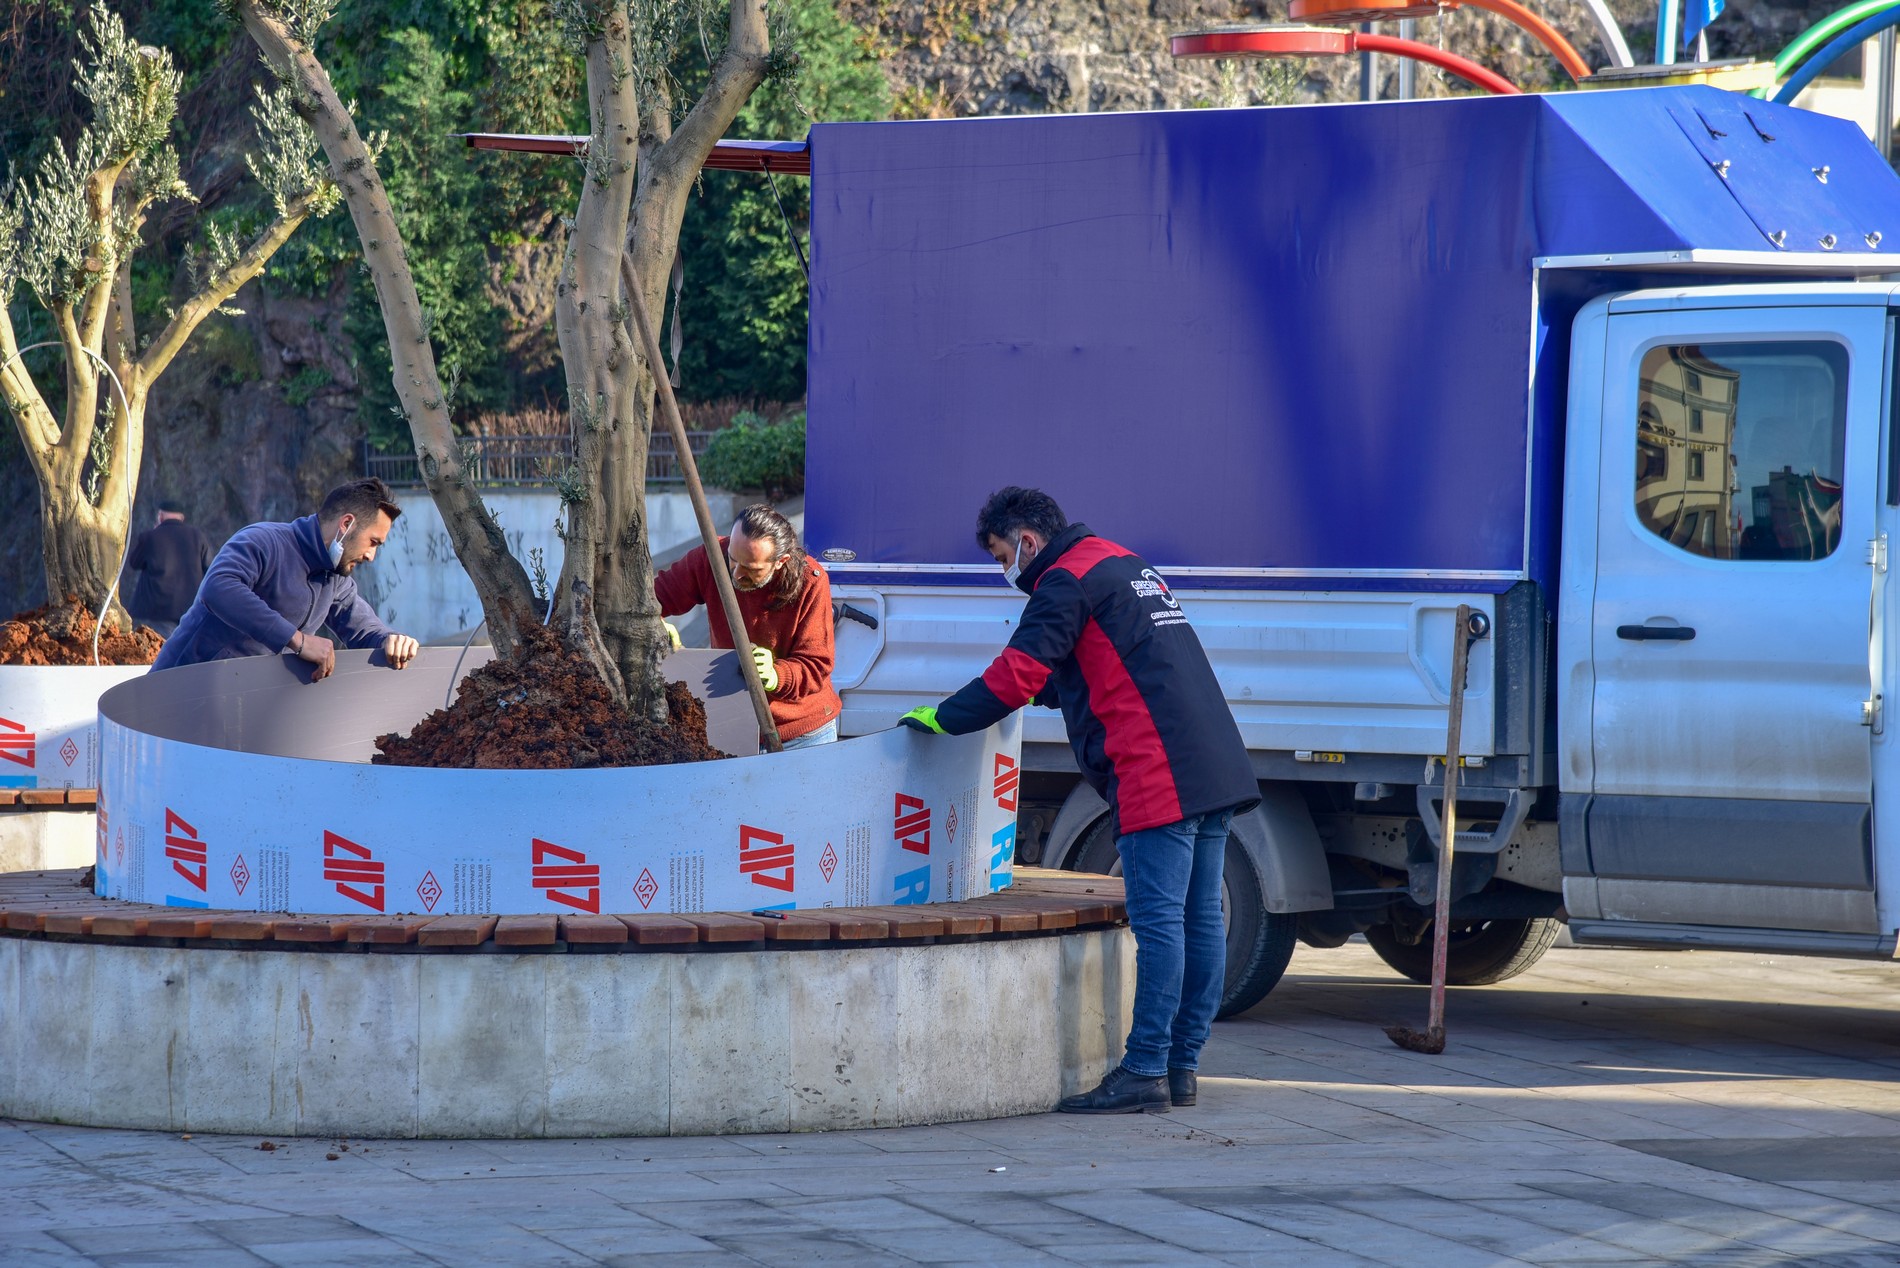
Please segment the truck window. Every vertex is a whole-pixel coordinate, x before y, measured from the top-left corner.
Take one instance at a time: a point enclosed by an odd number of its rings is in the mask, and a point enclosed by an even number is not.
[[[1635,504],[1641,523],[1669,544],[1705,558],[1813,562],[1831,555],[1840,538],[1846,410],[1847,354],[1837,342],[1807,341],[1658,346],[1644,354],[1638,373]]]

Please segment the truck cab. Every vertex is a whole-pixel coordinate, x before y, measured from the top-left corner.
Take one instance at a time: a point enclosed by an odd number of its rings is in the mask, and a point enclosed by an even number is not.
[[[1401,974],[1428,976],[1454,641],[1467,638],[1449,980],[1480,985],[1523,971],[1567,925],[1576,942],[1891,957],[1900,931],[1900,821],[1876,813],[1875,786],[1891,774],[1888,546],[1899,495],[1891,430],[1900,182],[1852,125],[1703,87],[1349,106],[819,126],[812,133],[814,208],[806,540],[842,597],[879,621],[839,628],[837,672],[846,735],[878,730],[978,676],[1009,639],[1024,602],[972,540],[974,511],[995,487],[1027,483],[1160,569],[1207,650],[1254,763],[1262,804],[1235,823],[1227,854],[1228,1014],[1264,998],[1299,940],[1324,948],[1361,934]],[[1017,855],[1025,862],[1099,872],[1117,867],[1110,808],[1080,778],[1055,712],[1025,711]]]

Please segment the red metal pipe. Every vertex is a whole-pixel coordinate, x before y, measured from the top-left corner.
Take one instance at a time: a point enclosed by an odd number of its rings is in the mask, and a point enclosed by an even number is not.
[[[1421,42],[1374,34],[1351,32],[1357,51],[1385,53],[1412,58],[1438,67],[1494,94],[1519,94],[1521,90],[1505,78],[1476,63]]]
[[[1522,91],[1509,81],[1474,62],[1417,41],[1372,34],[1363,34],[1344,27],[1265,26],[1187,33],[1171,37],[1170,52],[1176,58],[1296,57],[1350,54],[1359,50],[1407,57],[1434,65],[1494,94],[1517,94]]]

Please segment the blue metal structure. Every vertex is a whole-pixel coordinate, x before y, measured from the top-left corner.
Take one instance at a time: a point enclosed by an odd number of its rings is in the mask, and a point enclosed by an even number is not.
[[[1861,256],[1900,246],[1900,183],[1852,124],[1702,87],[1341,106],[829,125],[814,127],[807,543],[855,555],[832,566],[840,579],[1002,581],[982,554],[973,538],[974,510],[1001,484],[1032,484],[1189,584],[1259,587],[1503,590],[1523,577],[1548,582],[1554,565],[1567,318],[1593,294],[1633,284],[1630,274],[1566,274],[1563,286],[1540,287],[1538,258],[1689,250]]]

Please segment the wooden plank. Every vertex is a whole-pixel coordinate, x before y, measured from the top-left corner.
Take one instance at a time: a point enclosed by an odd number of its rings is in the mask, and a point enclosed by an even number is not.
[[[148,921],[148,935],[156,937],[191,938],[209,938],[213,920],[210,912],[190,909],[166,908],[151,915]]]
[[[611,915],[578,914],[571,916],[560,916],[559,923],[561,937],[569,943],[594,944],[617,944],[627,942],[629,934],[627,926]]]
[[[1037,912],[1024,910],[1018,906],[1004,903],[993,898],[988,900],[973,900],[957,904],[959,909],[965,912],[986,915],[995,921],[992,933],[1033,932],[1041,926]]]
[[[799,942],[828,941],[831,936],[831,923],[808,912],[793,911],[784,913],[778,918],[761,918],[766,939],[775,942]]]
[[[828,909],[813,909],[812,915],[827,920],[831,927],[831,935],[834,940],[845,941],[859,941],[880,939],[888,936],[889,927],[887,922],[859,908],[832,908]]]
[[[763,941],[766,937],[764,926],[766,919],[722,913],[691,913],[680,917],[697,926],[702,940],[709,943]]]
[[[66,789],[21,789],[19,793],[19,804],[27,806],[60,806],[66,803]]]
[[[42,932],[44,927],[44,918],[46,909],[20,905],[10,905],[5,914],[5,926],[9,931],[24,932]]]
[[[270,936],[278,941],[316,943],[332,943],[341,942],[355,917],[337,915],[333,916],[300,916],[276,918]],[[232,936],[216,932],[214,925],[214,936]]]
[[[626,926],[632,942],[641,945],[672,945],[696,943],[700,937],[699,927],[680,917],[658,914],[627,914],[614,917]]]
[[[859,910],[868,915],[885,920],[888,925],[888,936],[896,938],[916,938],[940,936],[946,931],[945,919],[938,914],[935,907],[924,905],[868,906]]]
[[[0,788],[0,807],[10,807],[17,804],[20,790],[15,788]]]
[[[550,914],[501,917],[494,932],[494,941],[499,946],[533,946],[554,945],[560,940],[557,916]]]
[[[995,918],[989,914],[965,909],[963,903],[946,903],[934,909],[945,924],[945,934],[949,936],[969,936],[987,934],[995,931]]]
[[[403,914],[383,916],[365,916],[351,918],[345,931],[345,940],[357,943],[382,944],[408,944],[416,941],[418,933],[437,918],[424,915]]]
[[[499,917],[483,915],[458,915],[436,918],[418,933],[418,943],[423,946],[479,946],[493,936]]]
[[[81,908],[70,908],[46,913],[44,929],[47,934],[90,935],[96,916],[94,907]]]
[[[118,937],[133,937],[148,936],[151,916],[141,911],[119,911],[99,914],[93,921],[91,933],[95,936]]]
[[[96,807],[97,801],[97,789],[69,789],[66,800],[69,806],[82,807]]]
[[[214,912],[211,916],[210,938],[222,939],[259,941],[271,939],[278,920],[276,916],[250,913],[230,912]]]

